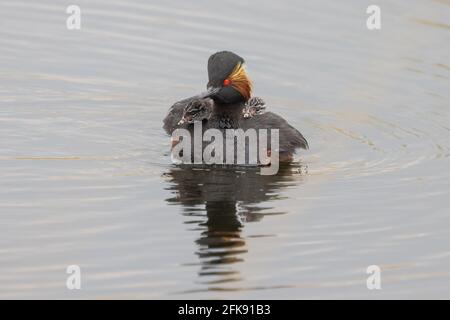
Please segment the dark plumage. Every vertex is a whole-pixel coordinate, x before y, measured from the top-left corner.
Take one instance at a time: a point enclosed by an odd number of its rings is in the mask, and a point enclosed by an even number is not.
[[[186,106],[183,111],[182,119],[178,123],[179,126],[185,123],[190,124],[199,121],[208,120],[212,112],[213,102],[211,99],[208,98],[204,99],[194,99],[189,102]]]
[[[293,155],[297,148],[308,149],[309,147],[307,140],[304,137],[297,129],[288,124],[288,122],[280,116],[271,112],[266,112],[241,121],[239,127],[246,131],[248,128],[261,129],[279,129],[279,143],[280,161],[292,161]],[[269,131],[268,140],[270,139],[270,133]]]
[[[172,105],[163,121],[163,128],[166,132],[167,134],[171,135],[175,129],[179,128],[179,123],[183,117],[184,110],[189,103],[194,100],[199,98],[198,96],[194,96],[194,97],[187,98],[179,101]]]
[[[241,128],[245,130],[250,128],[257,129],[279,129],[280,157],[280,161],[291,161],[296,149],[300,148],[307,149],[308,143],[301,133],[290,125],[280,116],[271,112],[261,113],[266,104],[259,105],[252,111],[255,111],[252,117],[244,118],[246,104],[251,94],[251,82],[247,75],[243,66],[244,59],[233,53],[224,51],[215,54],[210,57],[208,63],[208,74],[209,78],[208,87],[208,92],[177,102],[170,108],[168,113],[164,120],[164,129],[169,134],[179,127],[179,123],[182,119],[186,107],[195,100],[209,98],[210,113],[208,118],[204,122],[203,130],[210,128],[215,128],[220,130]],[[192,129],[193,125],[189,126],[185,121],[184,124],[188,129]]]

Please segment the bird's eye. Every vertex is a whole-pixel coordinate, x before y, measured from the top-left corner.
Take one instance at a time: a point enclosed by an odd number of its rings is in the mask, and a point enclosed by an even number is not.
[[[223,85],[225,86],[229,86],[231,84],[231,80],[230,79],[226,79],[223,81]]]

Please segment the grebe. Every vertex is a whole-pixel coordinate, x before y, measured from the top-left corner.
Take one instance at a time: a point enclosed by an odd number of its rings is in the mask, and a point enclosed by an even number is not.
[[[274,113],[270,112],[260,113],[256,112],[250,117],[244,118],[246,103],[251,99],[252,85],[244,67],[244,59],[233,52],[227,51],[222,51],[211,55],[208,61],[208,78],[207,91],[199,95],[176,102],[170,109],[163,122],[165,131],[170,134],[179,127],[179,123],[189,125],[183,119],[185,108],[192,102],[196,100],[202,100],[194,104],[207,105],[208,117],[203,119],[204,123],[203,129],[215,128],[220,130],[231,129],[279,129],[279,160],[283,162],[293,161],[293,155],[297,148],[308,149],[308,142],[299,131],[287,123],[285,119]],[[199,110],[198,105],[192,109]]]
[[[262,98],[258,97],[251,97],[246,103],[243,110],[243,114],[244,118],[250,118],[256,115],[261,114],[265,111],[266,107],[265,101]]]
[[[193,99],[187,104],[183,110],[182,119],[178,123],[178,125],[182,125],[186,123],[191,124],[198,121],[208,120],[212,112],[213,105],[213,101],[208,98],[204,99]]]

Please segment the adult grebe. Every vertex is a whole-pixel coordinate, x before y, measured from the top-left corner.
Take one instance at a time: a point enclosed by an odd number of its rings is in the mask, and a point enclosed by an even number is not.
[[[223,51],[213,54],[208,61],[208,77],[207,92],[175,103],[170,109],[164,120],[164,129],[169,135],[183,123],[189,129],[190,121],[184,121],[185,109],[190,104],[195,106],[195,110],[207,111],[207,116],[202,116],[204,130],[211,128],[222,130],[229,129],[279,129],[279,160],[283,162],[292,161],[296,148],[308,149],[308,143],[301,133],[290,125],[283,118],[272,112],[256,112],[250,117],[243,117],[246,113],[246,104],[251,98],[252,84],[244,68],[244,59],[236,54],[228,51]],[[205,106],[205,110],[196,108],[201,105]]]

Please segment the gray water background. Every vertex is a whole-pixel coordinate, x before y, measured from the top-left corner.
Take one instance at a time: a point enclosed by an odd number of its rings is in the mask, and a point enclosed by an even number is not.
[[[370,32],[366,27],[368,1],[247,1],[115,0],[75,1],[82,9],[82,30],[66,30],[66,1],[1,0],[0,7],[0,298],[181,298],[260,299],[273,298],[450,298],[450,1],[375,1],[382,9],[382,30]],[[272,111],[281,115],[302,132],[310,143],[310,150],[298,153],[299,163],[283,169],[277,177],[262,177],[250,170],[188,170],[170,164],[169,141],[160,126],[171,103],[204,90],[207,82],[206,62],[210,54],[225,49],[234,51],[246,58],[248,72],[254,82],[255,94],[264,98]],[[82,269],[82,291],[66,289],[66,266],[76,264]],[[382,291],[366,289],[366,267],[378,264],[382,270]]]

